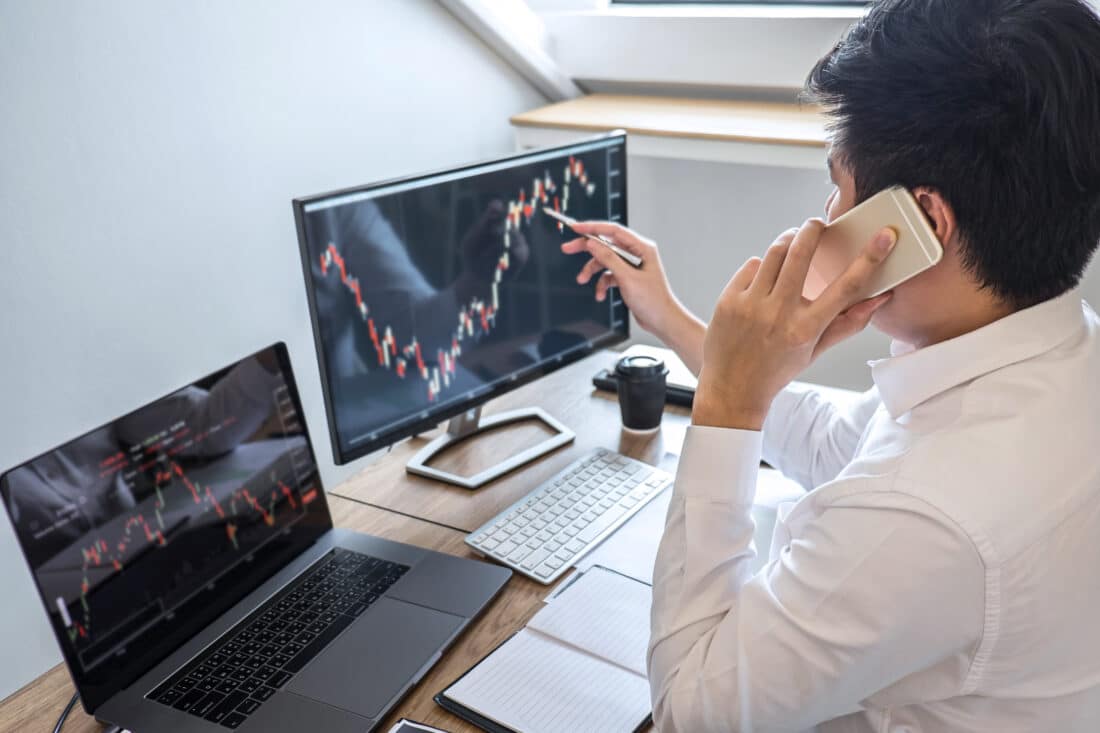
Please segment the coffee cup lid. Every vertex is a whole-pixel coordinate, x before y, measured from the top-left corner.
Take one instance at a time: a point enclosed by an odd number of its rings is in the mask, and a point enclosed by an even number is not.
[[[668,371],[662,359],[648,355],[635,355],[623,358],[616,364],[616,374],[629,379],[647,378],[665,375]]]

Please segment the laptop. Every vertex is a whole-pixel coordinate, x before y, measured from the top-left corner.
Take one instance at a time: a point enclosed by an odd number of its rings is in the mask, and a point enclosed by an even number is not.
[[[0,477],[0,494],[85,709],[101,721],[141,732],[296,731],[356,732],[371,731],[500,591],[511,575],[509,570],[333,527],[285,345],[278,343],[12,469]]]

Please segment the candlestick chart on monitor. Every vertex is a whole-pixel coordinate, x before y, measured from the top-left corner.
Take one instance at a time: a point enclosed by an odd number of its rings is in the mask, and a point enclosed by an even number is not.
[[[566,154],[517,165],[407,184],[315,207],[305,215],[317,323],[340,433],[349,445],[376,440],[379,435],[450,403],[464,400],[514,373],[619,325],[613,304],[595,302],[591,287],[578,286],[575,277],[584,261],[563,255],[560,245],[574,236],[542,211],[545,206],[579,220],[617,220],[623,209],[621,147]]]

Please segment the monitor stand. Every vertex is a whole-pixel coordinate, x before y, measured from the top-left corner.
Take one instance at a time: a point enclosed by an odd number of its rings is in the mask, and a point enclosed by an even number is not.
[[[498,413],[484,419],[481,418],[481,407],[477,407],[449,420],[446,434],[434,439],[417,453],[406,465],[407,472],[463,487],[467,489],[476,489],[531,461],[573,441],[576,435],[564,425],[539,408],[527,408]],[[488,430],[512,423],[524,421],[537,418],[557,432],[554,435],[472,476],[463,476],[430,467],[426,464],[439,453],[461,441]]]

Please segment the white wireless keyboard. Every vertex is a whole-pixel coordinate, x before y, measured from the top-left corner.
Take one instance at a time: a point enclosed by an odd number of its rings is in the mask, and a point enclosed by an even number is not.
[[[641,462],[604,449],[598,449],[573,463],[466,537],[466,543],[476,551],[544,584],[551,583],[671,483],[672,475]]]

